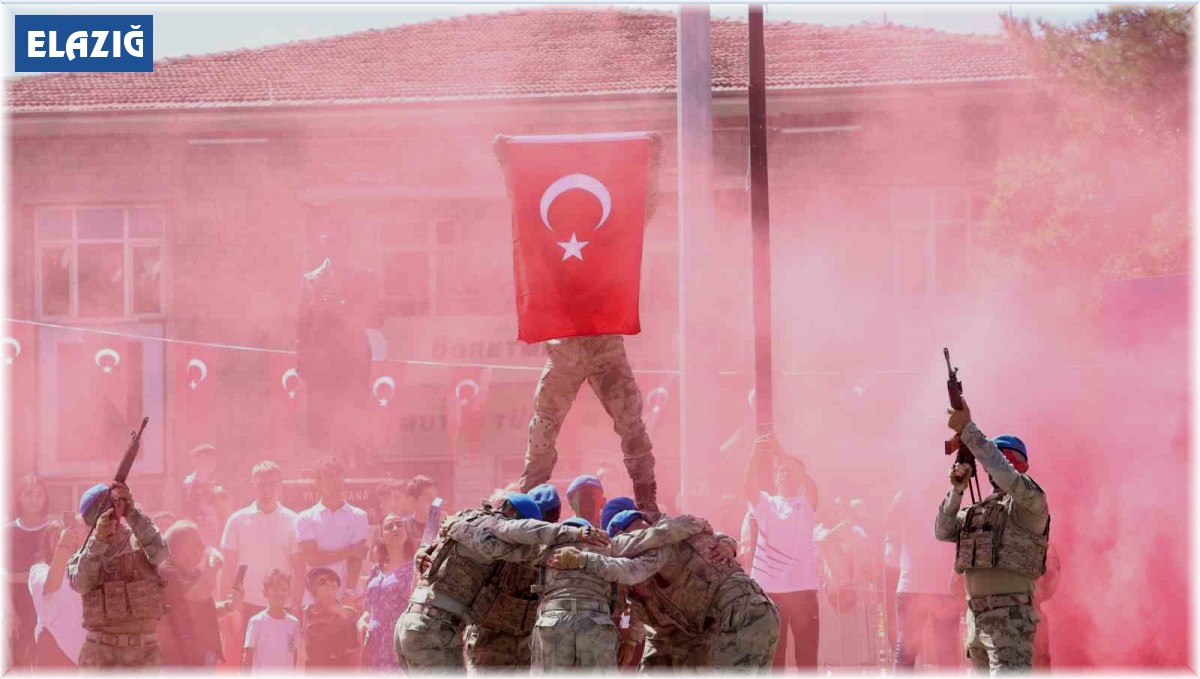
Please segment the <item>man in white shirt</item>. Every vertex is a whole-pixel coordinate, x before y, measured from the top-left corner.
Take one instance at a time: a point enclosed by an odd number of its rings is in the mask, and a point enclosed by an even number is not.
[[[66,566],[73,553],[83,544],[87,529],[81,522],[72,522],[71,526],[64,530],[61,523],[52,520],[46,527],[46,544],[51,554],[50,563],[37,563],[29,569],[28,587],[36,613],[35,637],[37,644],[34,666],[42,671],[57,668],[75,668],[85,640],[86,632],[82,627],[83,611],[82,597],[69,586],[64,587]]]
[[[369,529],[367,511],[345,502],[344,468],[332,457],[318,463],[315,470],[315,482],[320,500],[312,507],[299,513],[295,527],[295,538],[307,569],[326,567],[336,572],[340,578],[339,600],[345,603],[358,598],[357,586],[363,562],[366,556]],[[304,604],[312,603],[312,595],[305,591]]]
[[[296,513],[285,507],[278,500],[282,489],[283,475],[279,465],[270,461],[263,461],[252,468],[252,482],[256,490],[256,501],[232,514],[225,525],[221,545],[224,555],[221,592],[231,592],[239,565],[247,565],[246,577],[243,586],[245,596],[241,608],[241,622],[237,639],[244,638],[246,621],[268,606],[263,590],[263,578],[274,569],[295,573],[294,578],[300,575],[299,551],[295,537]],[[292,602],[298,611],[299,596]]]
[[[773,664],[775,669],[783,669],[786,659],[788,634],[791,634],[797,669],[816,669],[819,640],[819,615],[817,561],[814,534],[818,496],[815,483],[800,460],[783,453],[772,435],[768,434],[756,440],[746,471],[744,491],[758,529],[751,574],[777,606],[780,616],[780,639]],[[773,471],[773,495],[767,488],[767,473]]]

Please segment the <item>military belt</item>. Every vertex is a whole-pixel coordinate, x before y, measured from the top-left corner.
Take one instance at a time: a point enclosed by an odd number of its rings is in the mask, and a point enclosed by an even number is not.
[[[968,605],[971,611],[976,612],[981,612],[994,609],[999,608],[1032,603],[1032,597],[1027,594],[1003,594],[999,595],[991,595],[969,598]]]
[[[406,612],[410,612],[419,614],[448,623],[453,626],[457,627],[463,625],[463,618],[443,609],[434,606],[418,603],[410,603]]]
[[[563,600],[543,601],[538,612],[558,611],[581,612],[591,612],[607,614],[610,613],[610,606],[606,603],[590,600],[568,599]]]
[[[147,645],[157,642],[157,638],[156,633],[122,634],[118,634],[90,631],[87,633],[86,640],[108,646],[117,647],[131,647]]]

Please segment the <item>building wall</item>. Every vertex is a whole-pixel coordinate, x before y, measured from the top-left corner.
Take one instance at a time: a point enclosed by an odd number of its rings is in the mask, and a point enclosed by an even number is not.
[[[146,118],[133,132],[105,134],[109,121],[67,127],[39,122],[37,136],[14,130],[13,312],[19,318],[37,318],[36,214],[51,206],[158,204],[166,213],[163,315],[99,322],[105,329],[150,328],[167,337],[238,346],[289,350],[294,344],[300,275],[321,261],[316,234],[344,228],[353,234],[354,260],[382,271],[389,313],[383,328],[388,358],[521,367],[493,372],[481,450],[490,465],[464,459],[455,470],[446,465],[445,394],[450,387],[448,369],[413,365],[400,370],[404,404],[396,445],[376,455],[402,476],[432,468],[467,499],[511,478],[520,470],[532,393],[543,352],[516,344],[508,202],[489,144],[494,134],[662,129],[666,143],[660,208],[647,228],[643,274],[643,334],[627,343],[634,366],[643,370],[677,370],[678,261],[675,192],[674,108],[672,103],[653,106],[563,107],[535,113],[514,107],[437,116],[413,109],[332,116],[245,114],[226,122],[199,122],[180,114]],[[844,380],[809,373],[857,374],[896,367],[924,343],[948,294],[942,258],[965,254],[945,233],[966,232],[979,217],[998,153],[1029,142],[1030,98],[960,88],[939,98],[923,92],[815,103],[801,96],[775,103],[770,146],[777,366],[783,371],[781,408],[798,408],[801,392],[844,390]],[[715,225],[728,249],[707,291],[729,320],[712,331],[730,394],[722,418],[731,435],[742,423],[747,375],[752,362],[745,118],[729,101],[717,100]],[[228,484],[242,483],[255,460],[276,455],[262,406],[275,386],[269,353],[225,349],[216,360],[217,412],[209,436],[222,452],[221,475]],[[583,393],[564,432],[560,477],[617,466],[617,440],[595,397]],[[678,398],[666,403],[653,433],[666,489],[678,483]],[[186,471],[187,441],[168,419],[158,450],[158,477],[173,489]],[[142,395],[170,411],[178,377],[174,344],[162,354],[160,393]],[[14,435],[29,450],[40,446],[47,418],[26,408]],[[76,477],[103,469],[50,470],[21,455],[16,469]],[[670,375],[640,375],[643,391],[673,387]],[[893,333],[895,349],[879,354],[878,333]],[[897,299],[917,323],[896,324]],[[723,463],[735,474],[743,456],[732,453]],[[813,424],[795,417],[794,429]]]

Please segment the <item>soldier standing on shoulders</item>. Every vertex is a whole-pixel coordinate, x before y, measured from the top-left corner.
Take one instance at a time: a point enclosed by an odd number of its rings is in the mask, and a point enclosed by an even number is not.
[[[83,626],[88,632],[78,660],[79,668],[160,668],[161,654],[156,633],[158,621],[164,614],[162,597],[163,583],[156,568],[166,561],[169,554],[167,546],[154,524],[133,501],[129,487],[116,481],[110,488],[101,483],[87,490],[80,500],[80,514],[93,531],[83,548],[69,560],[66,573],[71,586],[83,599]]]
[[[976,672],[996,672],[1031,669],[1038,616],[1032,601],[1035,582],[1045,573],[1050,519],[1045,491],[1027,474],[1028,454],[1024,443],[1015,436],[1002,436],[989,440],[972,420],[970,411],[964,400],[962,410],[949,410],[948,426],[960,435],[961,441],[985,469],[996,492],[960,512],[962,492],[971,475],[970,465],[954,464],[950,476],[952,488],[941,504],[934,527],[937,540],[957,543],[955,570],[964,574],[968,601],[967,624],[967,654]]]

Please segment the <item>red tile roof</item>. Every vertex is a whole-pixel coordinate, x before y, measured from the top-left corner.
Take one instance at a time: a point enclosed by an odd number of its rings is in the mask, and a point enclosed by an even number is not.
[[[9,108],[13,112],[202,108],[525,98],[607,94],[670,93],[676,89],[674,13],[593,8],[546,8],[473,15],[260,48],[161,60],[152,73],[50,74],[9,79]],[[768,22],[765,29],[770,89],[830,88],[897,84],[1019,79],[1027,75],[1003,38],[954,34],[888,24],[831,27],[789,22]],[[713,78],[715,91],[745,89],[747,74],[747,27],[745,21],[713,20]]]

